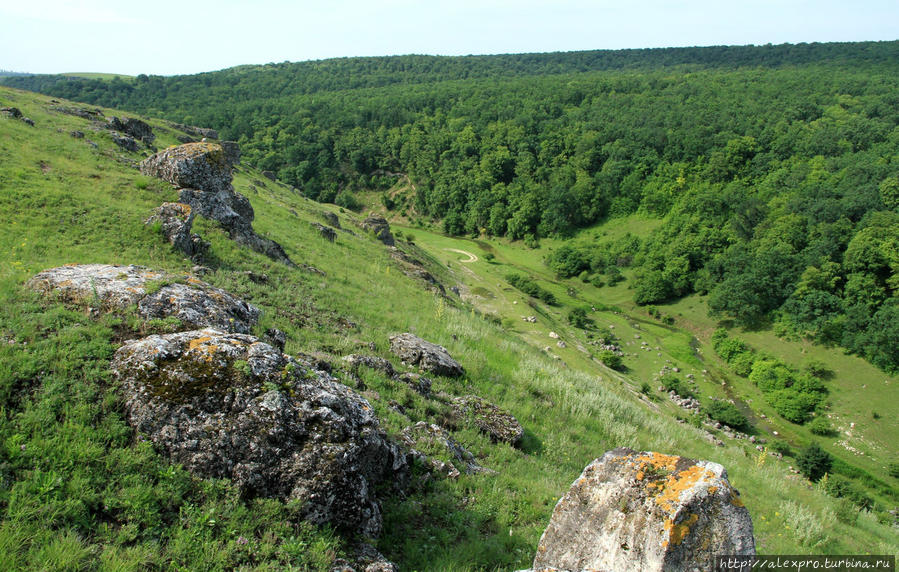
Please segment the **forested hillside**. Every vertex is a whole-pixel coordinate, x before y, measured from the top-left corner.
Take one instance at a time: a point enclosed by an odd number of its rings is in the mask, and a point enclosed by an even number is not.
[[[416,56],[352,59],[235,68],[218,72],[169,78],[140,76],[133,82],[77,79],[46,76],[7,79],[6,83],[97,104],[112,105],[219,129],[223,137],[240,141],[246,160],[316,199],[354,208],[357,190],[384,190],[384,205],[411,218],[437,220],[449,234],[504,236],[533,242],[547,236],[568,236],[593,223],[642,211],[663,221],[647,239],[627,238],[612,244],[577,239],[547,260],[560,276],[613,281],[623,268],[633,268],[635,302],[652,305],[696,292],[709,294],[710,311],[746,326],[774,323],[781,335],[806,336],[843,346],[891,372],[899,368],[899,60],[899,42],[719,48],[701,48],[454,58]],[[406,174],[414,194],[386,193]]]

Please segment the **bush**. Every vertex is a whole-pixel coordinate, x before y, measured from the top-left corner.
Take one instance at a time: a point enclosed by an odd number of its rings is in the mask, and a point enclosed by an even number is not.
[[[727,362],[730,363],[740,354],[751,351],[749,347],[741,340],[729,338],[726,330],[722,328],[715,331],[712,337],[713,348],[717,355],[718,355]]]
[[[834,434],[834,430],[830,422],[825,417],[815,417],[808,425],[809,430],[815,435],[824,436],[830,436]]]
[[[351,191],[343,190],[335,197],[334,204],[352,211],[359,211],[362,207],[362,205]]]
[[[796,457],[797,466],[802,474],[807,478],[813,482],[817,482],[823,476],[830,471],[833,461],[831,456],[816,443],[812,443],[811,445],[803,449]]]
[[[588,317],[586,308],[580,307],[576,307],[569,312],[567,318],[569,323],[576,328],[586,329],[593,325],[593,321]]]
[[[528,295],[542,300],[549,305],[553,305],[557,304],[557,300],[553,294],[539,286],[534,280],[528,277],[512,273],[505,275],[505,279],[515,288]]]
[[[750,351],[746,351],[738,354],[734,357],[730,364],[734,372],[741,377],[748,377],[756,360],[756,356],[754,352]]]
[[[667,391],[673,391],[678,395],[684,398],[695,398],[696,394],[689,386],[688,384],[672,373],[667,373],[659,378],[659,380],[663,388]]]
[[[739,410],[736,406],[726,401],[718,400],[712,400],[702,405],[702,411],[712,419],[736,429],[745,430],[749,429],[748,419]]]
[[[590,283],[595,287],[600,288],[606,285],[601,275],[597,274],[593,275],[590,279]]]
[[[889,474],[894,478],[899,479],[899,462],[890,462],[888,470]]]
[[[640,392],[645,395],[650,395],[652,390],[650,385],[648,382],[644,381],[641,384],[640,388]]]
[[[769,449],[774,452],[785,456],[792,455],[792,451],[788,444],[784,440],[776,439],[771,441],[769,445]]]
[[[613,351],[609,350],[602,350],[598,357],[603,364],[613,369],[618,370],[622,368],[623,362],[622,357]]]

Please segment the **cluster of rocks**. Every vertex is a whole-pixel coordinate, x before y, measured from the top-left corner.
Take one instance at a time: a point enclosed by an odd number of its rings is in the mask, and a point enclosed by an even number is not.
[[[106,128],[112,130],[112,137],[114,142],[125,150],[135,152],[139,150],[138,140],[142,142],[149,148],[152,148],[155,137],[151,127],[145,122],[139,119],[133,118],[127,118],[121,119],[115,116],[111,116],[107,121]]]
[[[322,370],[248,334],[260,314],[254,306],[191,276],[172,275],[136,266],[96,265],[65,266],[44,271],[29,280],[28,286],[58,300],[118,313],[134,306],[144,319],[176,318],[185,331],[130,340],[117,351],[110,366],[121,388],[128,422],[166,456],[200,477],[230,478],[244,494],[302,501],[302,515],[312,522],[327,523],[354,534],[376,537],[383,523],[375,489],[405,484],[409,475],[409,455],[384,435],[368,401]]]
[[[215,327],[231,332],[248,333],[258,320],[260,310],[224,290],[214,287],[190,275],[173,275],[137,266],[121,266],[98,264],[64,266],[46,270],[34,276],[27,284],[30,288],[52,296],[61,301],[90,307],[99,312],[122,311],[134,305],[139,316],[148,319],[176,318],[184,328]]]
[[[623,448],[610,451],[588,465],[555,507],[550,521],[539,541],[532,571],[561,570],[575,571],[596,570],[690,571],[714,569],[716,554],[755,555],[752,521],[737,492],[729,483],[726,472],[720,464],[651,452],[639,452]]]
[[[462,473],[468,474],[481,473],[495,473],[479,464],[474,455],[453,439],[447,431],[438,425],[426,423],[422,421],[404,429],[402,433],[402,441],[410,450],[411,455],[425,466],[430,466],[432,470],[449,478],[457,478]],[[448,463],[428,456],[419,450],[434,450],[435,448],[444,450],[452,460]]]
[[[168,122],[169,126],[184,133],[176,138],[182,143],[188,143],[195,142],[199,139],[217,139],[219,138],[217,130],[199,127],[177,123]]]
[[[195,213],[218,222],[226,229],[233,240],[288,265],[294,265],[281,246],[275,241],[259,236],[252,228],[254,212],[247,198],[234,190],[232,184],[232,165],[221,144],[201,142],[181,145],[164,150],[149,157],[140,164],[141,173],[160,178],[179,187],[179,202],[190,207],[191,214]],[[163,228],[177,229],[176,235],[166,235],[167,239],[174,244],[189,246],[191,241],[183,238],[190,235],[190,218],[182,216],[186,209],[179,206],[180,210],[169,208],[166,212],[176,216],[163,219],[163,213],[157,212],[154,220],[162,222]],[[184,253],[193,255],[189,247]]]
[[[23,116],[22,112],[18,108],[14,107],[0,107],[0,116],[7,118],[14,119],[22,121],[28,125],[34,127],[35,125],[34,121],[27,117]]]
[[[685,410],[697,412],[700,410],[700,403],[696,398],[690,397],[682,397],[672,390],[668,392],[669,398],[677,405]],[[660,386],[659,390],[664,392],[664,387]]]
[[[522,316],[522,320],[529,323],[535,323],[538,321],[537,320],[536,316]]]

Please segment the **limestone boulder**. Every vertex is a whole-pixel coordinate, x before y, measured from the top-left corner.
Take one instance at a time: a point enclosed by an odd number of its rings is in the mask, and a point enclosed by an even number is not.
[[[389,337],[391,352],[398,356],[406,364],[418,367],[435,374],[450,377],[457,377],[464,374],[464,370],[460,364],[450,356],[447,350],[443,347],[424,340],[410,333],[405,333]]]
[[[112,130],[121,132],[148,145],[152,144],[155,139],[155,135],[150,125],[140,119],[134,118],[119,118],[114,116],[107,119],[107,127]]]
[[[171,245],[191,257],[201,254],[209,246],[196,234],[191,232],[195,214],[190,204],[167,202],[155,209],[153,215],[145,221],[145,225],[159,223],[162,234]]]
[[[515,446],[519,446],[524,435],[523,428],[514,416],[479,396],[469,395],[452,399],[451,405],[459,419],[471,419],[475,425],[493,441],[505,443]]]
[[[539,541],[533,569],[592,570],[690,571],[714,569],[714,556],[718,554],[755,555],[752,522],[739,494],[729,483],[725,469],[720,464],[651,452],[639,452],[622,448],[610,451],[588,465],[554,509],[550,522]]]
[[[198,142],[185,144],[165,149],[144,160],[140,165],[140,170],[144,175],[158,177],[182,188],[199,189],[212,192],[230,188],[232,178],[230,165],[221,146],[214,143]]]
[[[221,289],[212,286],[190,275],[174,275],[137,266],[121,266],[97,264],[65,266],[46,270],[38,274],[28,282],[29,287],[67,302],[91,307],[101,311],[120,311],[136,304],[138,314],[147,319],[177,318],[183,327],[192,329],[210,326],[234,332],[248,333],[259,317],[259,309]]]
[[[463,473],[469,474],[480,473],[492,473],[495,472],[480,465],[474,455],[457,442],[446,430],[436,425],[420,421],[402,431],[402,440],[405,445],[410,448],[413,455],[426,465],[430,465],[432,469],[453,479]],[[425,452],[437,450],[446,453],[450,460],[448,464],[429,456]]]
[[[127,420],[136,430],[147,437],[162,454],[201,478],[230,478],[246,496],[261,496],[301,502],[303,517],[317,524],[328,523],[343,531],[373,537],[381,531],[382,519],[376,492],[383,484],[404,483],[409,468],[405,454],[383,434],[369,402],[324,372],[318,371],[252,336],[205,329],[129,341],[116,352],[110,366],[123,391]]]
[[[376,238],[386,245],[391,246],[395,246],[395,240],[390,230],[389,224],[386,219],[378,215],[371,214],[361,223],[361,228],[374,234]]]

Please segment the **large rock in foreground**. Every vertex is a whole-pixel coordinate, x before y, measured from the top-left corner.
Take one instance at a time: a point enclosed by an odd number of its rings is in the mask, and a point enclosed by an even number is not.
[[[234,332],[247,333],[258,320],[260,312],[257,308],[221,289],[214,287],[188,275],[172,275],[138,266],[122,266],[98,264],[64,266],[42,271],[28,282],[29,287],[67,302],[89,306],[101,311],[121,311],[136,303],[138,314],[147,319],[177,318],[185,328],[215,327]]]
[[[451,357],[445,348],[422,339],[410,333],[404,333],[389,337],[391,352],[398,356],[406,364],[415,366],[435,374],[451,377],[463,376],[464,371],[461,365]]]
[[[381,530],[382,518],[374,490],[380,483],[404,480],[408,462],[397,446],[386,439],[368,401],[329,376],[253,337],[207,329],[129,341],[115,353],[111,366],[124,391],[128,421],[148,437],[162,453],[200,477],[231,478],[244,494],[302,501],[303,516],[314,523],[329,523],[347,531],[375,537]]]
[[[587,466],[555,508],[549,525],[541,537],[533,565],[535,570],[547,569],[617,571],[676,571],[713,570],[715,554],[755,555],[752,521],[737,492],[729,483],[724,468],[719,464],[650,452],[638,452],[623,448],[610,451]]]

